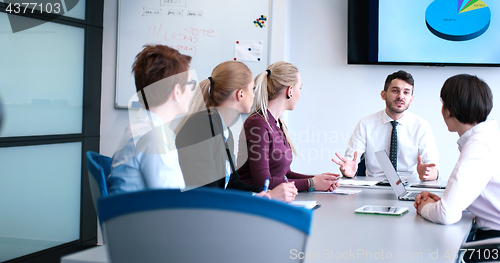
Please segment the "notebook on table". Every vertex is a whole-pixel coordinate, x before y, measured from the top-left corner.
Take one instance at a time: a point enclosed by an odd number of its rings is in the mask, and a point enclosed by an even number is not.
[[[375,153],[377,159],[383,171],[391,186],[399,200],[408,201],[414,201],[416,196],[421,192],[407,191],[401,179],[394,168],[390,160],[386,151],[382,150]]]

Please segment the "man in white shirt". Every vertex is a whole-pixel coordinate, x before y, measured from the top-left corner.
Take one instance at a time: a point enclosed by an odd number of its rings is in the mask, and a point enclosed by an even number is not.
[[[331,160],[340,166],[340,170],[345,177],[354,177],[358,169],[359,155],[364,154],[367,176],[385,176],[375,156],[375,152],[386,149],[395,168],[400,175],[410,177],[416,177],[417,172],[420,180],[436,180],[438,176],[438,152],[430,126],[426,121],[407,110],[414,98],[413,94],[414,82],[413,77],[407,72],[401,70],[388,76],[385,82],[384,89],[381,93],[381,97],[386,103],[386,109],[361,119],[351,137],[344,157],[336,153],[339,160],[333,159]],[[363,173],[366,171],[358,171]]]
[[[442,114],[449,131],[458,133],[460,137],[458,143],[460,154],[458,161],[451,174],[445,192],[441,198],[429,192],[423,192],[416,197],[415,206],[419,215],[433,222],[444,224],[452,224],[457,222],[461,219],[462,211],[466,209],[475,215],[476,240],[500,237],[500,167],[497,162],[500,158],[500,132],[496,121],[485,121],[493,106],[493,98],[491,90],[486,83],[475,76],[461,74],[450,78],[445,82],[441,91],[442,107]]]

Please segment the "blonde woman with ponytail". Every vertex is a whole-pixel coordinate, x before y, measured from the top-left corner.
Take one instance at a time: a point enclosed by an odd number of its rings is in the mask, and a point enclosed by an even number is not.
[[[332,191],[337,188],[339,175],[331,173],[325,173],[314,176],[300,174],[291,171],[290,166],[292,159],[292,153],[297,154],[291,141],[285,125],[281,119],[282,113],[287,110],[293,110],[300,97],[300,90],[302,86],[301,78],[297,68],[292,64],[281,61],[270,65],[267,70],[258,75],[255,80],[256,87],[255,108],[244,124],[244,128],[246,140],[240,140],[240,147],[238,161],[241,167],[238,171],[243,182],[252,185],[262,185],[266,178],[270,178],[270,189],[288,181],[293,182],[299,191]],[[245,151],[244,143],[248,144]]]
[[[176,144],[179,155],[179,161],[187,187],[207,186],[228,189],[237,189],[256,193],[260,196],[286,201],[292,201],[295,197],[297,190],[293,183],[286,183],[269,192],[263,192],[263,185],[251,185],[243,183],[239,178],[235,165],[233,132],[229,128],[240,118],[240,114],[248,114],[251,110],[254,98],[254,82],[251,72],[244,63],[233,61],[227,61],[218,65],[209,77],[201,82],[192,102],[188,114],[182,121],[176,137]]]

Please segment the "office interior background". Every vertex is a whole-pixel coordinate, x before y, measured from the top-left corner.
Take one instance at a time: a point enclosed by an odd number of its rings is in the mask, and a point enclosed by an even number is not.
[[[87,0],[78,3],[87,7],[79,17],[65,23],[77,27],[60,26],[67,31],[70,46],[59,47],[48,42],[44,48],[52,47],[52,52],[66,50],[67,54],[56,59],[51,56],[35,57],[31,52],[16,52],[16,46],[9,47],[14,55],[0,61],[0,94],[6,104],[11,97],[35,99],[66,100],[77,108],[75,112],[65,111],[68,116],[51,115],[58,121],[48,124],[28,114],[14,122],[7,109],[7,121],[0,135],[0,212],[0,256],[12,248],[13,238],[31,240],[30,246],[36,246],[44,240],[50,243],[46,248],[64,249],[64,244],[82,244],[86,240],[95,240],[96,223],[94,214],[85,209],[93,209],[85,185],[87,178],[83,153],[88,150],[99,151],[102,155],[112,156],[128,123],[128,111],[114,108],[115,90],[118,0],[93,1]],[[441,115],[440,89],[445,80],[450,76],[462,73],[477,75],[489,84],[496,99],[499,94],[500,77],[498,67],[443,67],[376,65],[347,65],[347,0],[272,0],[271,22],[270,63],[281,60],[289,61],[298,67],[304,83],[301,98],[295,110],[286,114],[285,119],[295,145],[299,153],[292,163],[292,170],[312,175],[324,172],[338,172],[338,166],[331,162],[335,152],[343,154],[354,127],[361,118],[385,108],[385,103],[380,96],[386,76],[400,69],[410,72],[415,79],[415,98],[409,109],[428,121],[432,126],[440,156],[440,176],[448,177],[459,154],[456,143],[459,135],[448,132]],[[13,64],[21,68],[25,65],[37,65],[32,70],[58,69],[64,82],[54,86],[54,79],[29,80],[30,89],[22,90],[5,84]],[[102,28],[102,60],[91,56],[99,53],[101,43],[86,43],[83,36],[96,29]],[[101,25],[86,27],[85,12],[98,12],[103,3],[104,9]],[[35,257],[25,255],[38,251],[27,249],[25,254],[20,254],[12,261],[37,262]],[[88,237],[81,224],[89,224],[81,217],[88,212],[95,222],[85,226],[92,232]],[[10,30],[6,25],[6,13],[0,13],[2,31]],[[32,43],[37,40],[36,36],[25,34],[21,42]],[[495,104],[489,119],[498,119],[499,112]],[[8,41],[11,34],[0,34],[0,41]],[[65,217],[63,225],[54,219],[59,217],[58,211]],[[11,242],[8,246],[2,246],[2,241]],[[212,61],[214,67],[222,61]],[[48,22],[45,26],[59,27]],[[27,76],[22,74],[15,77],[21,79]],[[71,63],[63,64],[72,58]],[[51,39],[56,43],[60,39]]]
[[[292,169],[302,173],[315,174],[326,172],[338,172],[338,166],[331,161],[336,151],[343,155],[352,132],[360,119],[385,108],[385,103],[380,96],[386,76],[402,68],[412,74],[415,80],[414,100],[408,109],[429,122],[433,130],[440,156],[440,175],[448,178],[459,155],[456,142],[458,138],[458,134],[448,132],[441,115],[441,104],[439,93],[445,80],[454,75],[464,73],[476,75],[486,81],[490,85],[495,99],[498,93],[500,82],[499,69],[495,67],[443,67],[380,65],[347,65],[347,23],[348,19],[347,0],[330,1],[326,0],[273,0],[270,51],[270,63],[281,60],[289,61],[298,67],[303,83],[300,100],[294,110],[286,114],[287,125],[299,154],[292,162]],[[116,56],[117,1],[105,0],[103,60],[101,115],[101,154],[112,155],[128,123],[128,112],[114,109]],[[497,120],[500,113],[495,104],[489,118]],[[222,61],[213,61],[214,67]],[[201,80],[209,76],[198,76]]]

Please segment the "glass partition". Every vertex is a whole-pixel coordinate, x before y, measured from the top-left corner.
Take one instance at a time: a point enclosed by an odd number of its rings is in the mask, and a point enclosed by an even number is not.
[[[0,148],[0,164],[1,170],[0,179],[0,262],[80,239],[80,205],[82,142],[31,146]]]
[[[65,134],[82,133],[82,120],[85,30],[82,28],[48,22],[26,30],[15,33],[0,34],[0,45],[3,50],[0,62],[0,93],[4,104],[5,118],[0,137]],[[11,32],[9,21],[6,13],[0,13],[0,32]],[[28,22],[36,20],[31,18],[18,17]]]

